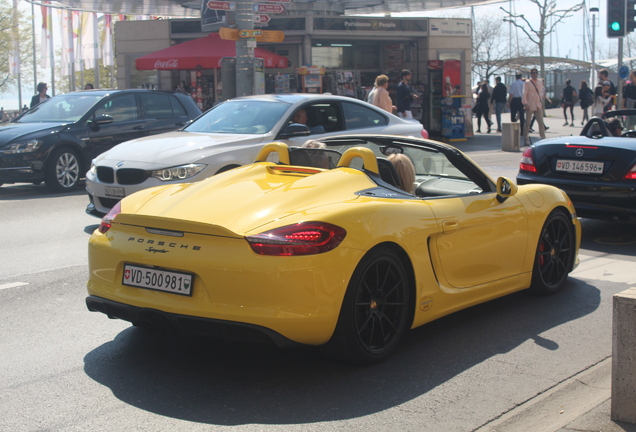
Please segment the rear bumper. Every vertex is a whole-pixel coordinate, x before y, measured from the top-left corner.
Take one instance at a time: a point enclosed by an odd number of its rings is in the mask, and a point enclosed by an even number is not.
[[[124,320],[143,327],[147,327],[163,331],[172,331],[218,337],[228,340],[262,343],[268,343],[272,342],[278,347],[290,347],[302,345],[286,338],[273,330],[257,325],[206,318],[195,317],[165,312],[160,310],[133,306],[90,295],[86,299],[86,305],[91,312],[101,312],[109,317]]]
[[[576,209],[577,215],[583,217],[601,218],[616,217],[627,217],[632,218],[636,217],[636,181],[633,185],[620,182],[609,183],[605,182],[594,182],[582,180],[577,181],[573,180],[559,179],[520,172],[517,177],[517,184],[521,185],[530,184],[547,184],[562,189],[572,201]]]

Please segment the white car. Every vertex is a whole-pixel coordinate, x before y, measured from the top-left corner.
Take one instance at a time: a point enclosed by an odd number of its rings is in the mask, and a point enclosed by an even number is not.
[[[428,138],[428,133],[418,121],[399,118],[370,104],[352,98],[328,95],[287,94],[283,95],[263,95],[242,97],[229,100],[214,107],[180,130],[122,143],[95,158],[86,177],[86,187],[90,200],[86,212],[99,217],[106,213],[122,198],[145,188],[179,182],[195,182],[241,165],[252,163],[259,150],[266,142],[279,141],[294,146],[300,146],[309,139],[345,134],[381,134]]]

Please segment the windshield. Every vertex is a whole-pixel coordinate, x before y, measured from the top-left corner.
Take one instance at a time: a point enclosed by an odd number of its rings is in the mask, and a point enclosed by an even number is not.
[[[69,93],[71,94],[59,95],[54,97],[42,103],[23,115],[17,122],[21,123],[52,122],[75,122],[81,118],[90,108],[103,98],[103,95],[87,94],[79,94]]]
[[[183,130],[190,132],[217,133],[236,134],[262,134],[270,132],[278,120],[282,118],[290,105],[282,102],[262,101],[236,100],[225,102],[216,106]]]

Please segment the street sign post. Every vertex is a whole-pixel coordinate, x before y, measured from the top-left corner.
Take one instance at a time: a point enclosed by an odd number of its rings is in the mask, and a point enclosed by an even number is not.
[[[261,23],[259,24],[267,23],[269,22],[271,18],[267,15],[261,14],[254,14],[254,23]]]
[[[220,1],[208,1],[206,5],[209,9],[215,10],[234,11],[236,10],[236,3],[232,2]]]
[[[254,12],[259,13],[272,13],[276,14],[283,13],[285,10],[283,6],[279,4],[255,4],[254,7]]]
[[[242,38],[251,38],[262,35],[263,31],[261,30],[240,30],[238,35]]]
[[[274,42],[283,42],[285,37],[284,32],[275,30],[264,30],[262,35],[256,37],[256,41],[259,42],[269,43]]]
[[[226,27],[222,27],[219,31],[219,35],[221,39],[228,40],[238,41],[241,40],[241,37],[238,29],[235,29]]]

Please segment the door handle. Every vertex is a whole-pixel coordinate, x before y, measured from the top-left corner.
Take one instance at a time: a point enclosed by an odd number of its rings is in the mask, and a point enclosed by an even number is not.
[[[455,220],[447,220],[442,222],[442,229],[443,233],[450,233],[455,231],[459,229],[459,223]]]
[[[133,127],[133,130],[143,130],[144,128],[144,126],[137,126]]]

